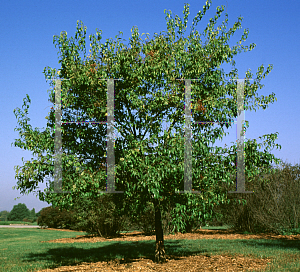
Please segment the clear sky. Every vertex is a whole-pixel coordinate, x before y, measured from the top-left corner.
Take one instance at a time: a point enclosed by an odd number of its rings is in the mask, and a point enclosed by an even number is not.
[[[32,158],[31,152],[12,146],[12,142],[19,137],[18,132],[13,130],[18,126],[13,110],[18,107],[22,109],[23,99],[28,93],[32,101],[28,115],[32,127],[45,128],[47,116],[51,105],[47,91],[50,87],[42,72],[46,65],[59,70],[58,52],[53,43],[53,35],[59,35],[61,31],[67,31],[68,38],[76,33],[76,21],[80,19],[87,28],[87,41],[89,34],[96,34],[96,28],[102,30],[102,43],[112,37],[114,41],[119,31],[123,31],[122,42],[128,46],[132,26],[138,26],[139,34],[148,33],[151,39],[155,32],[167,31],[164,9],[171,10],[173,15],[183,18],[183,8],[186,1],[146,0],[76,1],[72,0],[56,1],[32,1],[2,1],[0,15],[1,26],[1,49],[0,80],[2,128],[0,132],[0,161],[0,211],[9,210],[19,203],[25,203],[29,209],[35,208],[36,212],[50,204],[39,201],[35,194],[23,195],[11,188],[16,185],[14,165],[23,165],[22,158],[26,161]],[[265,134],[279,132],[279,138],[274,142],[282,145],[282,149],[273,149],[273,155],[293,165],[300,163],[299,158],[300,145],[298,140],[299,120],[297,116],[300,112],[299,102],[300,98],[299,89],[296,85],[299,75],[296,65],[299,65],[300,18],[298,14],[300,7],[300,1],[266,1],[254,0],[250,1],[232,0],[226,1],[213,1],[210,9],[196,28],[201,34],[209,21],[215,14],[217,6],[226,5],[229,16],[228,30],[237,21],[239,16],[243,17],[242,26],[231,39],[229,45],[234,46],[241,36],[245,28],[249,29],[248,39],[242,44],[249,45],[256,42],[256,48],[249,52],[243,52],[234,57],[240,78],[244,78],[248,68],[255,76],[259,65],[264,64],[265,70],[271,63],[275,66],[268,76],[260,82],[266,86],[258,91],[258,96],[276,93],[277,100],[265,110],[245,111],[245,118],[250,124],[245,135],[246,139],[256,139]],[[191,6],[187,29],[184,37],[188,36],[193,19],[206,2],[193,0],[188,2]],[[224,146],[236,141],[236,124],[225,132],[230,132],[222,142],[217,141],[214,146]],[[217,24],[221,25],[225,18],[226,8]],[[227,73],[231,66],[227,64],[221,66]],[[43,191],[46,187],[44,182],[38,188]],[[140,37],[145,41],[146,35]],[[87,52],[89,48],[89,42],[87,42]],[[21,199],[14,200],[17,196]]]

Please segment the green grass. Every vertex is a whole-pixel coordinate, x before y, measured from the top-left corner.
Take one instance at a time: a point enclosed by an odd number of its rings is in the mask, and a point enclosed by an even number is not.
[[[96,243],[72,243],[68,244],[50,243],[41,243],[41,241],[46,241],[61,238],[67,238],[86,234],[81,232],[65,232],[53,230],[39,229],[5,228],[0,228],[0,271],[13,272],[28,271],[36,271],[42,269],[51,268],[51,269],[62,266],[79,264],[82,262],[97,262],[125,258],[126,260],[142,257],[153,259],[155,248],[155,241],[139,241],[135,242],[125,241],[119,242],[115,241]],[[270,265],[268,271],[300,271],[300,241],[271,240],[215,240],[210,239],[206,240],[165,240],[166,255],[183,256],[187,256],[203,254],[215,255],[218,254],[243,254],[246,256],[259,258],[264,257],[275,258],[272,268]]]

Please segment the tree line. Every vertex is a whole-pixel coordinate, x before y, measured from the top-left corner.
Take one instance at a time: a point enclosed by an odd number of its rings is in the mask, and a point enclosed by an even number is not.
[[[5,210],[0,212],[0,221],[18,221],[35,222],[40,215],[42,209],[37,213],[35,212],[35,208],[34,208],[31,210],[28,209],[25,203],[20,203],[16,205],[14,205],[13,209],[9,212]]]

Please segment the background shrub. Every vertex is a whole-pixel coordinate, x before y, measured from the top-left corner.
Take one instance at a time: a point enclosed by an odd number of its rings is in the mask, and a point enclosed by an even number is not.
[[[74,229],[79,230],[84,230],[90,234],[94,234],[98,236],[104,237],[108,237],[117,236],[122,230],[126,229],[126,227],[129,223],[128,219],[122,214],[122,209],[115,204],[122,198],[116,194],[109,195],[107,194],[101,196],[96,200],[92,200],[85,198],[81,198],[80,201],[77,201],[74,207],[74,221],[76,222],[73,226]],[[123,202],[119,201],[119,206],[122,206]]]
[[[299,165],[292,167],[284,162],[281,167],[277,169],[275,174],[262,174],[254,178],[252,183],[246,182],[246,191],[254,191],[254,194],[250,194],[239,196],[228,194],[228,198],[235,198],[239,199],[243,198],[247,200],[247,205],[237,203],[223,204],[214,208],[214,210],[223,214],[222,223],[232,225],[236,231],[244,232],[247,231],[251,233],[267,232],[271,232],[279,234],[288,233],[297,233],[297,228],[299,228],[300,202]],[[222,188],[226,191],[235,190],[235,186],[228,186],[224,184]]]
[[[52,208],[54,207],[50,206],[49,207],[42,209],[40,215],[37,220],[38,225],[42,227],[46,227],[47,226],[50,228],[60,228],[67,229],[74,224],[74,214],[72,211],[68,211],[64,210],[60,211],[58,207]]]

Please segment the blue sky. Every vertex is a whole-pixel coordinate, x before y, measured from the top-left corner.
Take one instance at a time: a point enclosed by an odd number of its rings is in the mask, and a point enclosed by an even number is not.
[[[0,132],[1,163],[0,174],[0,211],[5,210],[9,211],[19,203],[25,203],[29,209],[35,208],[36,212],[50,204],[39,201],[35,194],[23,195],[11,188],[16,185],[14,165],[23,165],[22,158],[26,161],[32,158],[31,152],[12,146],[12,142],[19,137],[18,132],[13,130],[18,126],[13,110],[22,107],[24,97],[29,94],[32,102],[29,109],[29,116],[32,127],[45,128],[47,115],[51,105],[47,91],[51,87],[46,81],[43,72],[44,67],[48,66],[59,69],[58,52],[53,43],[53,35],[59,35],[61,31],[67,31],[68,38],[75,35],[77,20],[81,20],[87,28],[87,37],[96,33],[96,28],[102,30],[102,43],[112,37],[114,41],[119,31],[123,31],[122,42],[128,46],[132,26],[138,26],[139,34],[148,33],[151,39],[155,32],[167,31],[164,9],[171,10],[173,15],[183,18],[184,1],[150,0],[112,1],[56,1],[35,1],[4,1],[1,5],[0,17],[1,25],[1,50],[0,79],[2,128]],[[239,72],[239,78],[244,78],[248,68],[255,76],[259,65],[264,64],[265,70],[270,63],[275,67],[261,83],[266,86],[258,91],[258,96],[276,93],[277,100],[265,110],[245,111],[245,118],[250,124],[245,137],[250,140],[266,134],[279,132],[278,139],[274,142],[282,145],[282,149],[273,149],[272,154],[293,165],[300,163],[299,156],[300,147],[298,138],[299,122],[298,116],[300,110],[298,106],[300,98],[299,89],[296,85],[299,75],[296,67],[299,63],[299,31],[300,20],[298,13],[300,6],[300,1],[243,1],[239,0],[225,1],[213,1],[210,9],[196,28],[201,34],[209,21],[215,14],[217,6],[226,5],[229,18],[227,30],[237,21],[239,16],[243,16],[242,26],[231,39],[229,45],[234,46],[241,36],[245,28],[249,29],[248,39],[242,44],[249,45],[256,42],[256,49],[238,54],[234,59]],[[188,1],[190,8],[187,31],[184,36],[188,35],[192,21],[206,1]],[[217,141],[214,146],[228,145],[236,140],[236,124],[225,132],[230,132],[222,142]],[[226,8],[217,24],[221,25],[225,18]],[[221,66],[227,73],[231,67],[227,64]],[[46,188],[45,183],[39,185],[40,191]],[[140,37],[145,41],[146,35]],[[87,53],[89,48],[89,42],[87,42]]]

